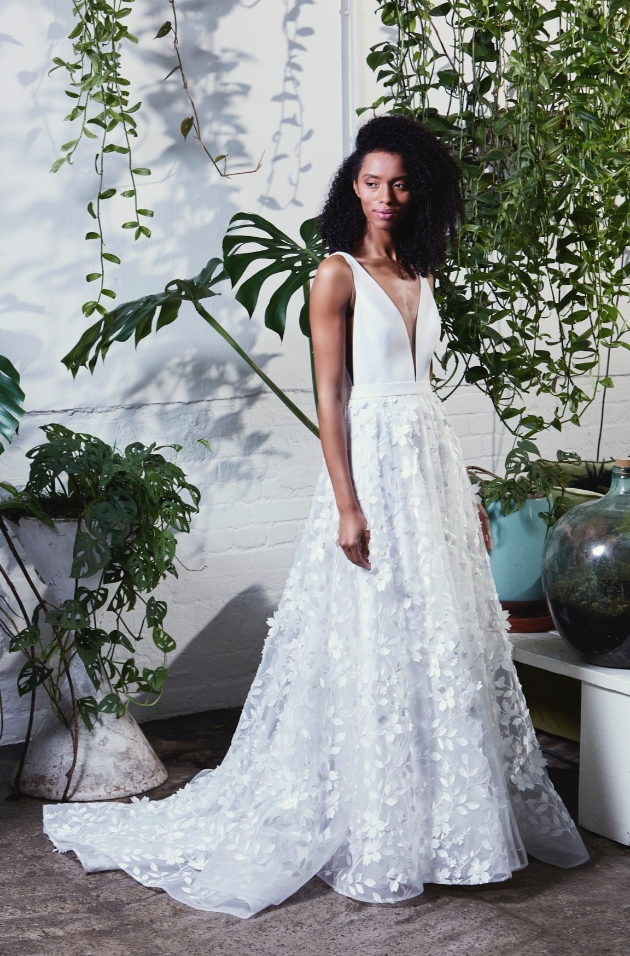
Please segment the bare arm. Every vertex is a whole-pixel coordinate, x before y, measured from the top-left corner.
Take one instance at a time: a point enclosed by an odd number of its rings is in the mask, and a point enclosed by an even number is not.
[[[369,531],[355,494],[349,466],[346,429],[344,415],[346,355],[346,317],[354,292],[351,268],[342,257],[334,256],[322,263],[315,278],[310,298],[310,317],[318,395],[318,416],[323,453],[331,480],[340,517],[338,541],[349,561],[369,571]]]

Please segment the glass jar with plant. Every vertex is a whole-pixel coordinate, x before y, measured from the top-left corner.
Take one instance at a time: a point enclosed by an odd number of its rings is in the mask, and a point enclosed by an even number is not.
[[[588,662],[601,666],[630,668],[630,459],[617,459],[612,470],[612,480],[609,492],[597,501],[574,508],[560,520],[550,533],[544,553],[543,577],[546,594],[556,627],[564,640]]]
[[[0,503],[0,527],[34,594],[37,603],[31,616],[24,611],[26,626],[12,636],[9,650],[25,654],[26,660],[17,680],[20,695],[33,694],[40,685],[45,690],[56,722],[70,732],[72,744],[66,783],[58,797],[83,799],[81,788],[71,791],[72,778],[79,759],[79,742],[108,715],[131,722],[127,711],[129,703],[147,707],[159,700],[167,675],[167,657],[177,644],[165,628],[167,604],[152,593],[169,574],[177,577],[175,532],[189,532],[191,517],[199,510],[199,490],[187,481],[183,469],[160,453],[167,448],[179,451],[179,446],[145,446],[137,442],[120,451],[91,435],[76,433],[61,425],[51,424],[43,427],[47,441],[26,453],[31,462],[29,478],[23,491],[2,483],[6,496]],[[5,524],[9,523],[55,600],[42,596],[42,589],[33,582]],[[156,667],[140,667],[136,661],[139,644],[147,634],[164,657]],[[26,779],[37,776],[37,759],[42,759],[36,746],[24,770]],[[80,785],[89,774],[83,758]]]

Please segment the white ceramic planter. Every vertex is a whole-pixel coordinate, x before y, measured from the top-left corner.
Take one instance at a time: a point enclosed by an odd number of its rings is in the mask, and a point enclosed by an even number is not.
[[[167,772],[134,719],[128,714],[119,719],[109,714],[101,714],[90,732],[80,719],[78,755],[68,795],[70,801],[89,801],[119,798],[144,792],[161,784],[167,779]],[[59,605],[74,594],[75,581],[70,576],[77,524],[71,520],[59,520],[53,529],[33,518],[22,518],[18,524],[9,523],[11,529],[47,587],[45,597],[50,603]],[[61,800],[66,786],[68,771],[72,765],[73,749],[71,733],[50,711],[36,729],[28,749],[19,787],[24,794],[49,800]],[[76,697],[93,696],[98,700],[111,690],[103,685],[97,693],[80,660],[75,657],[70,669]],[[66,681],[62,691],[66,712],[71,711],[69,690]],[[81,584],[90,587],[96,583],[96,579],[81,579]]]

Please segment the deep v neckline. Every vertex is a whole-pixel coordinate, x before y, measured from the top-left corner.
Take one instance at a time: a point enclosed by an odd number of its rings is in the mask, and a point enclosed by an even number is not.
[[[391,297],[383,287],[374,277],[355,257],[348,254],[366,274],[383,294],[396,311],[401,320],[409,345],[414,373],[414,381],[417,380],[417,334],[418,320],[420,312],[420,307],[423,297],[422,276],[418,275],[419,285],[418,305],[416,311],[415,322],[413,330],[413,339],[409,334],[405,320],[399,308]]]

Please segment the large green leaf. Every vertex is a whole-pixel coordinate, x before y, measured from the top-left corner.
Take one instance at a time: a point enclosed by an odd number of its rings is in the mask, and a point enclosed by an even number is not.
[[[93,371],[99,356],[104,360],[113,341],[125,341],[135,334],[136,344],[153,330],[153,318],[159,305],[160,311],[154,331],[177,319],[182,301],[189,301],[198,313],[230,346],[269,387],[295,416],[315,435],[319,438],[319,429],[264,372],[216,319],[208,313],[201,303],[201,299],[215,295],[211,287],[226,277],[226,271],[218,271],[221,261],[212,258],[199,275],[189,280],[174,279],[167,284],[164,293],[147,296],[122,305],[106,315],[86,331],[77,344],[62,361],[75,376],[82,365]],[[306,271],[295,289],[303,288],[304,302],[300,318],[300,328],[308,336],[308,312],[309,276],[316,268],[319,261],[312,252],[310,271]],[[306,244],[305,249],[314,248],[318,240],[314,220],[303,224],[301,234]],[[295,243],[260,217],[253,217],[268,226],[274,242],[284,241],[298,249]],[[286,315],[287,294],[277,290],[280,301],[275,300],[274,308],[282,315]],[[249,264],[259,258],[260,252],[250,253],[250,260],[241,266],[240,277]],[[284,270],[301,267],[295,258]],[[295,279],[292,272],[285,285],[293,283]],[[230,237],[236,244],[247,240]]]
[[[273,291],[269,299],[264,316],[265,325],[277,333],[282,340],[286,327],[286,315],[288,304],[294,295],[302,290],[305,302],[300,319],[300,326],[305,335],[311,334],[308,319],[308,294],[311,280],[325,255],[324,246],[318,231],[316,219],[307,220],[301,225],[300,234],[304,245],[300,245],[260,215],[238,212],[232,219],[227,233],[223,241],[224,267],[234,287],[238,284],[250,266],[257,266],[256,271],[241,283],[235,298],[244,306],[251,317],[255,311],[262,288],[266,282],[284,274],[289,274]],[[257,232],[241,234],[241,230],[253,230]]]
[[[24,414],[23,404],[25,396],[20,386],[20,378],[19,374],[10,361],[4,356],[0,355],[0,435],[6,443],[10,443],[19,426],[20,421]],[[6,449],[0,440],[0,454]]]
[[[125,342],[133,335],[136,345],[153,331],[153,319],[158,308],[159,312],[155,328],[155,332],[173,322],[178,316],[182,301],[198,300],[216,295],[212,287],[225,278],[220,259],[212,258],[197,276],[188,280],[173,280],[167,284],[163,293],[149,295],[123,304],[101,318],[84,333],[78,343],[62,360],[75,377],[82,365],[93,371],[100,356],[104,360],[113,342]]]

